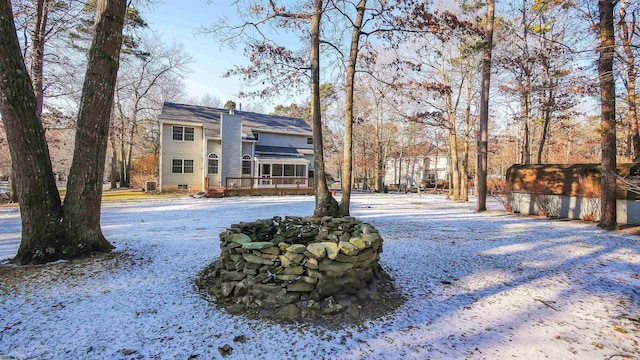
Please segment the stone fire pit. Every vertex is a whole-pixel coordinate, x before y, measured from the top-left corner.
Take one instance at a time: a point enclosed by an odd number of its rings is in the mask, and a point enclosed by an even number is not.
[[[337,218],[325,217],[321,219],[296,217],[274,218],[247,223],[235,224],[220,234],[221,256],[201,273],[197,282],[199,288],[211,296],[216,303],[233,313],[252,313],[269,317],[294,319],[323,317],[360,319],[364,308],[372,307],[373,302],[380,301],[391,304],[386,298],[390,297],[401,298],[391,291],[390,279],[379,265],[383,240],[375,228],[352,217]]]

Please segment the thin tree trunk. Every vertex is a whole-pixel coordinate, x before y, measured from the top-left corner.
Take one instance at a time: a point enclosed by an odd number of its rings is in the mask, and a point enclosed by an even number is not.
[[[602,157],[601,197],[602,201],[600,227],[609,230],[613,230],[617,227],[616,210],[616,135],[615,112],[615,83],[613,71],[613,60],[615,47],[614,18],[614,0],[598,0],[599,12],[599,35],[600,43],[597,49],[599,53],[598,69],[601,97],[601,135]]]
[[[323,0],[314,0],[314,5],[313,14],[311,20],[311,49],[310,53],[311,71],[311,89],[312,127],[314,139],[314,150],[315,154],[314,165],[314,178],[316,184],[314,217],[332,216],[336,218],[339,214],[339,209],[337,201],[333,198],[328,190],[324,160],[320,95],[320,54],[319,50],[320,40],[320,23],[323,10]]]
[[[638,31],[633,31],[636,25],[636,17],[632,15],[631,24],[628,23],[626,17],[626,10],[628,5],[628,1],[621,1],[621,6],[619,11],[620,17],[619,24],[622,34],[620,35],[622,42],[623,51],[626,58],[623,61],[626,67],[627,82],[626,86],[627,90],[628,120],[631,127],[632,148],[633,154],[632,156],[633,162],[640,162],[640,128],[638,120],[637,112],[636,81],[637,77],[636,68],[636,61],[633,46],[634,34],[638,35]],[[628,25],[631,25],[631,32]]]
[[[36,100],[36,110],[38,115],[42,114],[43,106],[43,100],[44,96],[43,91],[44,53],[46,30],[49,2],[48,0],[37,0],[36,9],[36,18],[34,22],[34,27],[31,38],[32,44],[31,62],[30,66],[33,89]]]
[[[21,243],[14,261],[20,263],[40,263],[60,258],[62,250],[61,245],[64,235],[60,223],[62,216],[62,206],[53,173],[43,127],[38,114],[37,104],[31,80],[29,76],[20,50],[10,4],[6,1],[0,1],[0,110],[4,123],[12,161],[12,174],[20,210],[22,225]]]
[[[453,200],[458,201],[460,200],[460,175],[458,158],[457,139],[457,134],[455,129],[455,125],[451,125],[453,126],[449,130],[449,139],[451,156],[452,174],[452,182],[451,186],[453,191]],[[451,120],[454,122],[456,120]]]
[[[353,102],[355,75],[358,51],[359,51],[359,42],[366,4],[367,0],[359,0],[355,10],[357,10],[355,22],[352,31],[351,44],[348,64],[347,65],[345,95],[345,124],[344,145],[342,171],[342,190],[341,201],[339,206],[340,216],[348,216],[350,213],[350,200],[352,184],[351,180],[353,169]]]
[[[486,211],[488,159],[488,114],[491,68],[491,62],[493,42],[494,12],[495,0],[487,0],[487,14],[486,35],[483,54],[482,65],[482,82],[481,93],[479,138],[478,157],[478,193],[476,210],[479,212]]]
[[[111,164],[111,170],[110,179],[111,189],[117,189],[117,176],[118,168],[117,170],[118,159],[116,145],[115,135],[113,129],[109,135],[111,146],[112,153]],[[114,110],[112,110],[111,115],[111,123],[113,123],[114,117]]]
[[[112,107],[122,41],[122,31],[126,6],[126,0],[99,0],[96,8],[95,34],[89,54],[89,61],[85,77],[81,102],[78,117],[75,150],[68,183],[64,206],[64,226],[70,239],[74,240],[68,251],[76,256],[82,255],[94,251],[110,251],[111,246],[102,233],[100,226],[101,197],[110,118]]]
[[[465,121],[465,132],[463,148],[463,156],[461,164],[461,177],[462,181],[461,192],[461,197],[462,201],[469,202],[468,174],[469,170],[469,150],[470,144],[471,122],[471,78],[468,82],[466,89],[466,98]]]

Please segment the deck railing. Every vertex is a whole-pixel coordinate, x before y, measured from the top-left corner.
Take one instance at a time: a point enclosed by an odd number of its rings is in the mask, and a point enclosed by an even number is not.
[[[314,184],[314,178],[294,177],[239,177],[241,178],[233,177],[227,177],[226,179],[225,188],[230,190],[233,189],[243,190],[241,189],[280,188],[287,188],[298,189],[313,188]]]

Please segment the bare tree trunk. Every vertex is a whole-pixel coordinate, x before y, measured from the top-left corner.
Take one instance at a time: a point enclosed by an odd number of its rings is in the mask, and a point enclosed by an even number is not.
[[[624,52],[626,58],[622,61],[626,67],[627,85],[626,83],[628,110],[628,118],[631,128],[631,133],[633,154],[632,157],[634,162],[640,162],[640,130],[637,113],[636,81],[637,77],[636,62],[633,46],[634,36],[638,34],[638,30],[634,30],[637,25],[636,21],[636,17],[632,15],[630,24],[626,20],[626,11],[629,0],[621,1],[619,26],[622,33],[620,35]],[[629,26],[631,24],[631,32]]]
[[[469,169],[469,148],[471,128],[471,79],[469,79],[466,89],[466,97],[465,120],[465,132],[463,148],[463,155],[461,165],[461,179],[462,183],[461,190],[461,200],[465,202],[469,201],[468,175]]]
[[[8,1],[0,1],[0,110],[4,123],[12,161],[12,180],[20,209],[22,225],[21,243],[14,261],[20,263],[40,263],[60,258],[64,236],[60,223],[63,215],[62,206],[53,173],[48,148],[40,119],[31,81],[24,63],[16,34],[11,7]]]
[[[94,251],[110,252],[111,244],[105,239],[100,227],[101,200],[110,116],[112,108],[122,40],[122,31],[126,6],[126,0],[98,0],[95,24],[95,34],[89,54],[89,61],[85,77],[81,102],[78,117],[74,156],[72,162],[64,205],[64,226],[70,239],[74,239],[73,247],[67,250],[76,257]]]
[[[493,42],[494,12],[495,0],[487,0],[487,16],[486,35],[483,54],[482,65],[482,83],[481,92],[479,140],[478,155],[478,194],[476,210],[479,212],[486,211],[488,159],[488,114],[491,68],[491,62]]]
[[[616,211],[616,137],[615,110],[615,83],[613,71],[613,60],[615,48],[614,17],[614,0],[598,0],[599,12],[599,33],[600,43],[597,49],[599,53],[598,69],[601,97],[601,133],[602,161],[601,196],[602,204],[600,221],[598,225],[602,228],[613,231],[617,226]]]
[[[449,139],[451,155],[452,175],[452,182],[451,184],[453,192],[453,200],[458,201],[460,200],[460,176],[458,156],[457,141],[457,135],[455,127],[455,120],[451,120],[454,122],[453,125],[449,130]]]
[[[347,65],[345,95],[345,124],[344,145],[342,171],[342,192],[339,210],[341,216],[348,216],[350,213],[350,200],[352,184],[351,180],[353,169],[353,106],[354,86],[357,57],[359,50],[359,43],[366,4],[367,0],[359,0],[356,8],[357,10],[355,22],[352,31],[351,44],[348,64]]]
[[[320,23],[323,10],[323,0],[314,0],[314,5],[313,14],[311,20],[311,49],[310,53],[311,59],[311,94],[312,125],[314,140],[314,148],[315,156],[314,160],[315,200],[315,208],[313,216],[316,217],[331,216],[336,217],[339,215],[339,207],[337,202],[331,195],[327,186],[324,157],[320,96],[320,55],[319,50],[320,38]]]
[[[117,187],[118,159],[116,145],[115,136],[111,130],[109,137],[111,145],[112,155],[111,160],[111,164],[110,185],[111,189],[116,189]],[[111,117],[111,122],[113,122],[113,117],[114,112],[112,110]]]
[[[36,18],[34,22],[34,27],[31,40],[32,40],[32,48],[30,68],[34,94],[36,99],[36,110],[38,115],[42,114],[43,106],[43,100],[44,96],[43,91],[44,52],[46,32],[46,27],[48,15],[49,0],[37,0],[36,9]]]

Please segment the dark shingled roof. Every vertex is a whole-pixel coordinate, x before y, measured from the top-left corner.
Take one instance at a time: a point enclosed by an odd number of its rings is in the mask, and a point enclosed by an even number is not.
[[[299,155],[299,152],[297,148],[289,147],[269,146],[259,145],[255,145],[255,153],[267,154],[290,155]]]
[[[201,124],[205,124],[205,135],[208,137],[214,137],[219,136],[220,130],[220,118],[221,114],[228,114],[228,110],[201,106],[181,104],[165,102],[160,116],[160,120],[170,122],[175,121],[188,123]],[[301,135],[311,136],[312,132],[311,128],[303,119],[241,111],[234,114],[241,116],[243,121],[243,126],[248,135],[252,137],[252,131],[263,132],[287,133]]]

